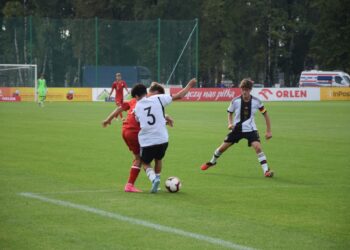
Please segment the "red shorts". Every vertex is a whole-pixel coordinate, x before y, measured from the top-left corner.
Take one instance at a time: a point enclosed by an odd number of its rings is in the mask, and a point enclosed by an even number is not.
[[[140,147],[138,139],[138,135],[139,131],[131,130],[123,130],[122,133],[123,138],[129,149],[131,151],[136,155],[139,155],[140,153]]]
[[[121,106],[123,103],[123,98],[117,98],[119,99],[115,99],[115,102],[117,106]]]

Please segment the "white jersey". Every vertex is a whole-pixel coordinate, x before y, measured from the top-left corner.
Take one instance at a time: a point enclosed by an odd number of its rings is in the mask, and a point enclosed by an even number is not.
[[[231,113],[235,113],[234,118],[234,123],[235,129],[237,129],[242,132],[248,132],[255,131],[257,130],[257,126],[256,126],[254,117],[256,113],[259,109],[261,113],[265,113],[266,111],[262,102],[257,98],[253,96],[251,96],[251,98],[249,102],[244,102],[242,96],[240,96],[234,99],[233,99],[229,106],[227,111]]]
[[[138,135],[139,142],[141,147],[145,147],[149,146],[162,144],[168,142],[168,132],[166,127],[166,123],[164,111],[164,107],[168,105],[172,102],[172,96],[165,94],[158,95],[154,95],[149,97],[145,97],[138,101],[135,107],[134,111],[136,119],[139,121],[141,129]]]

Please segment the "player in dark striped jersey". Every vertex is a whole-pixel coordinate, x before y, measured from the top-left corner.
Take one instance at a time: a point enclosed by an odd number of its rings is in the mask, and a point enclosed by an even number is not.
[[[248,79],[243,79],[240,84],[240,87],[242,91],[242,95],[232,100],[228,109],[228,127],[231,131],[226,137],[224,141],[215,151],[211,160],[201,166],[201,170],[206,170],[211,167],[215,166],[220,155],[226,151],[230,147],[244,138],[248,140],[248,145],[253,147],[266,177],[272,177],[273,173],[268,166],[266,157],[262,149],[256,124],[254,119],[255,113],[259,110],[263,115],[265,119],[267,129],[266,130],[265,138],[268,140],[272,137],[270,119],[265,108],[260,100],[250,94],[254,83]]]

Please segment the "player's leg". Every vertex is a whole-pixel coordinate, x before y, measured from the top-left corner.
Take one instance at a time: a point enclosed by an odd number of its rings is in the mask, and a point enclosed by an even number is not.
[[[154,171],[155,169],[156,178],[152,184],[152,188],[150,192],[155,193],[159,190],[158,186],[159,187],[161,177],[162,165],[162,159],[164,158],[168,145],[168,143],[163,143],[165,144],[155,145],[153,148],[155,164]]]
[[[154,170],[151,166],[150,163],[147,163],[142,160],[142,164],[148,178],[151,181],[152,185],[151,191],[152,193],[153,187],[154,185],[158,187],[159,183],[159,182],[156,177],[156,174]]]
[[[156,175],[154,169],[152,168],[150,163],[146,163],[142,161],[142,165],[144,169],[149,180],[153,183],[154,179],[155,181]]]
[[[155,193],[159,190],[157,190],[160,183],[160,179],[158,178],[157,177],[155,172],[150,163],[152,162],[155,157],[155,154],[156,150],[153,145],[148,147],[141,148],[141,153],[140,154],[142,165],[145,171],[147,176],[151,182],[152,183],[152,187],[150,191],[151,193]]]
[[[163,143],[165,144],[156,145],[154,149],[155,149],[155,156],[154,154],[155,160],[155,167],[154,167],[156,175],[156,179],[159,180],[159,184],[160,183],[162,167],[162,160],[164,157],[166,153],[166,151],[168,147],[168,143]],[[158,188],[157,186],[157,190],[158,192]]]
[[[154,170],[151,166],[150,163],[146,163],[142,161],[142,164],[146,173],[147,177],[148,177],[152,184],[152,186],[150,192],[152,193],[156,193],[158,191],[158,187],[160,183],[160,178],[158,177],[157,176]]]
[[[253,141],[250,143],[253,148],[255,151],[257,155],[258,160],[263,170],[265,177],[273,177],[274,172],[269,169],[266,156],[262,150],[261,144],[260,141]]]
[[[135,182],[140,172],[141,168],[141,162],[139,156],[135,155],[135,158],[132,165],[130,169],[128,181],[124,189],[125,192],[142,192],[142,190],[136,188],[135,186]]]
[[[155,183],[159,183],[156,185],[159,185],[161,178],[162,164],[162,160],[156,159],[154,161],[155,163],[154,168],[156,176],[157,182]],[[155,186],[154,189],[156,189],[155,192],[160,190],[159,186]]]
[[[128,181],[126,185],[125,186],[125,192],[142,192],[142,191],[134,187],[134,184],[140,172],[141,166],[141,159],[139,154],[140,150],[140,147],[138,141],[138,132],[135,131],[123,130],[122,136],[130,151],[133,153],[134,157],[133,163],[130,169]]]
[[[44,105],[44,103],[46,99],[46,94],[42,96],[42,108]]]
[[[141,168],[141,163],[140,156],[138,155],[134,155],[134,159],[131,167],[130,170],[128,181],[128,184],[132,184],[130,185],[134,186],[136,180],[140,172]]]
[[[40,107],[43,107],[43,96],[39,94],[38,99],[38,103]]]
[[[122,100],[116,100],[116,103],[117,107],[121,107],[121,106],[123,102]],[[119,117],[120,115],[121,120],[123,120],[123,116],[122,113],[124,112],[120,112]],[[118,118],[117,116],[116,118]]]
[[[232,143],[230,142],[225,142],[223,143],[215,150],[213,155],[210,161],[212,164],[216,164],[217,159],[231,146],[232,146]]]
[[[210,161],[205,163],[201,167],[202,170],[206,170],[210,167],[215,166],[217,162],[217,160],[221,155],[223,153],[231,146],[232,146],[232,143],[228,142],[224,142],[215,150],[213,155]]]
[[[168,143],[164,143],[164,144],[157,145],[154,147],[155,153],[154,157],[155,161],[155,173],[160,175],[161,174],[162,166],[162,160],[164,157],[166,153],[166,151],[168,147]]]
[[[162,160],[155,159],[155,167],[154,167],[156,175],[162,174],[161,173],[162,167]]]
[[[211,167],[216,165],[217,161],[218,158],[230,147],[235,143],[236,143],[241,139],[240,135],[242,134],[234,131],[231,131],[226,137],[223,143],[215,150],[213,155],[210,161],[205,163],[201,167],[202,170],[206,170]]]

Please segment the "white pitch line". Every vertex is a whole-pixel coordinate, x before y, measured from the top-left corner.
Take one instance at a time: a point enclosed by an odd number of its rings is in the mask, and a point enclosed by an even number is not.
[[[49,192],[45,192],[35,193],[37,194],[41,194],[39,195],[44,194],[42,195],[49,194],[66,194],[83,193],[90,193],[107,192],[115,192],[115,190],[111,189],[101,189],[99,190],[71,190],[65,191]]]
[[[18,194],[28,198],[36,199],[45,202],[65,207],[72,208],[96,214],[102,216],[126,222],[133,224],[140,225],[145,227],[154,229],[159,231],[168,233],[175,234],[189,238],[191,238],[206,242],[228,248],[242,250],[255,250],[255,249],[217,238],[207,236],[195,233],[190,232],[175,228],[158,224],[153,223],[143,220],[133,218],[118,214],[87,206],[73,203],[61,200],[53,199],[49,198],[33,193],[24,192]]]

